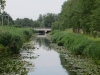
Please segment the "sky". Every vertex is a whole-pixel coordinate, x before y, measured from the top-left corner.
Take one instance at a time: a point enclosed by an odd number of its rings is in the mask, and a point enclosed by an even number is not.
[[[11,15],[11,17],[15,20],[17,18],[29,18],[35,20],[39,17],[39,14],[43,14],[41,15],[48,13],[53,13],[57,14],[61,12],[61,6],[63,5],[64,1],[68,1],[66,0],[6,0],[6,5],[5,10],[7,13]]]

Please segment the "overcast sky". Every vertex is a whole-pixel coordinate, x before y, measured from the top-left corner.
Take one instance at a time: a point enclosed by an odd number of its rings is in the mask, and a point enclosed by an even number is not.
[[[61,7],[64,1],[68,1],[66,0],[6,0],[6,4],[5,11],[9,14],[10,14],[13,19],[15,20],[17,18],[29,18],[35,20],[38,18],[39,14],[53,13],[57,13],[55,14],[60,13],[61,9]]]

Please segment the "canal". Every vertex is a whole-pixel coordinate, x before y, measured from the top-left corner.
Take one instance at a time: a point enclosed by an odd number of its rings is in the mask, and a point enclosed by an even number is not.
[[[34,60],[35,59],[31,60],[31,63],[32,61],[35,66],[34,71],[33,72],[29,72],[29,74],[27,75],[68,75],[68,73],[61,65],[61,64],[60,60],[59,55],[54,49],[50,47],[50,42],[45,38],[37,38],[35,47],[39,49],[35,49],[34,53],[39,56],[38,58]]]
[[[36,39],[33,41],[31,41],[32,45],[33,43],[35,48],[33,51],[34,53],[31,54],[31,57],[34,56],[37,58],[35,59],[24,59],[28,61],[30,61],[33,65],[34,63],[35,68],[34,66],[34,69],[28,72],[28,75],[76,75],[72,72],[66,71],[68,70],[64,67],[65,63],[64,65],[65,62],[63,62],[63,58],[61,58],[61,55],[57,52],[56,52],[55,48],[52,47],[50,42],[46,37],[42,37],[38,36],[37,39]]]
[[[45,37],[37,36],[37,38],[27,43],[25,43],[21,49],[20,55],[16,55],[9,57],[5,59],[4,60],[4,61],[0,63],[0,75],[76,75],[75,73],[69,70],[70,66],[67,65],[67,61],[65,61],[65,60],[60,53],[55,50],[58,48],[55,48],[51,45],[54,45]]]

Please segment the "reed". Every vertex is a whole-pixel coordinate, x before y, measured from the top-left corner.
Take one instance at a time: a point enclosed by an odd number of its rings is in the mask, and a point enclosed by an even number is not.
[[[21,47],[23,43],[24,42],[28,40],[29,40],[29,39],[32,35],[32,30],[28,28],[19,28],[13,27],[9,27],[5,26],[7,27],[3,26],[0,26],[0,44],[4,46],[5,47],[7,47],[7,50],[6,50],[8,54],[18,54]]]
[[[63,46],[70,50],[70,51],[76,55],[81,55],[89,57],[100,60],[100,43],[97,43],[97,41],[92,40],[85,36],[81,34],[71,33],[70,33],[63,31],[55,31],[55,34],[54,32],[51,38],[52,41],[56,43],[60,46]]]

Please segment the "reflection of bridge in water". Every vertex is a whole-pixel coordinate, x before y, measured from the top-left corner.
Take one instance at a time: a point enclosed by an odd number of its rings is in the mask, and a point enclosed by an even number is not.
[[[42,34],[43,35],[47,33],[51,32],[51,28],[32,28],[35,30],[39,32],[39,34]]]

